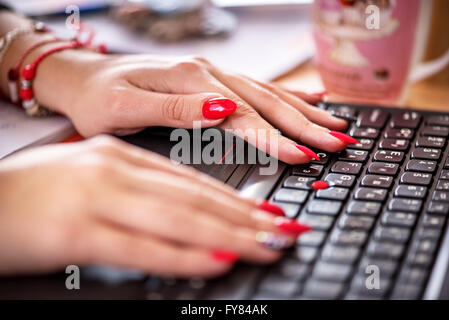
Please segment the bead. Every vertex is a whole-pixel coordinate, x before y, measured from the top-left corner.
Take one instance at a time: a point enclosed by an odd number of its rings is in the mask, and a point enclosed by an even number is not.
[[[102,54],[106,54],[108,50],[107,51],[107,47],[106,44],[100,44],[99,46],[98,44],[97,51]]]
[[[31,100],[23,100],[22,103],[22,107],[25,109],[29,109],[34,107],[35,105],[35,100],[33,99],[29,99]]]
[[[35,71],[33,67],[30,65],[26,65],[22,71],[22,77],[26,80],[30,80],[34,79],[35,75]]]
[[[33,98],[34,97],[33,90],[30,88],[20,88],[19,93],[20,96],[22,100],[29,100]]]

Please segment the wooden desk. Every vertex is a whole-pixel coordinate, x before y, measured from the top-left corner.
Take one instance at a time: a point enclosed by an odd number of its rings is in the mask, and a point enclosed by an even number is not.
[[[412,108],[445,111],[449,112],[449,81],[437,79],[422,81],[412,85],[407,99],[406,106]],[[322,82],[317,71],[312,62],[308,62],[277,79],[274,81],[277,83],[292,89],[301,90],[309,93],[314,92],[318,92],[324,90]],[[330,96],[328,100],[332,101],[332,96]]]

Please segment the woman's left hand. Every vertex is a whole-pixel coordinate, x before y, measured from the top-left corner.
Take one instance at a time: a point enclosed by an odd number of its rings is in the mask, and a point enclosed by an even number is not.
[[[327,112],[310,105],[303,100],[275,85],[262,83],[241,75],[223,71],[201,58],[174,58],[146,55],[99,55],[82,51],[68,51],[50,57],[41,66],[34,85],[37,99],[43,104],[68,116],[82,135],[91,136],[101,133],[112,133],[120,135],[136,132],[148,126],[165,126],[183,128],[192,128],[194,121],[200,121],[202,127],[218,126],[226,130],[241,130],[235,134],[244,136],[245,130],[261,130],[270,134],[261,135],[251,142],[261,149],[283,161],[292,164],[304,163],[310,161],[313,155],[297,144],[301,143],[330,152],[336,152],[345,148],[350,141],[349,137],[340,140],[328,132],[332,130],[343,130],[348,125],[345,121],[332,116]],[[215,102],[223,111],[217,114],[215,108],[208,101]],[[285,136],[278,133],[274,128],[281,130]]]

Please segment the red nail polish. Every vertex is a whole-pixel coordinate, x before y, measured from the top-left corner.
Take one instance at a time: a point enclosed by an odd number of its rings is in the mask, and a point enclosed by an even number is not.
[[[322,98],[328,94],[328,92],[327,91],[324,91],[320,92],[310,94],[313,96],[319,97],[317,98]]]
[[[239,256],[235,253],[231,251],[220,250],[216,250],[211,253],[213,259],[214,259],[221,262],[234,263],[239,259]]]
[[[312,229],[308,226],[303,224],[300,224],[294,221],[290,221],[285,219],[279,222],[276,222],[276,224],[280,230],[284,231],[284,232],[292,234],[296,236],[309,231]]]
[[[340,140],[346,144],[357,143],[359,141],[350,136],[341,132],[333,131],[329,131],[329,134]]]
[[[320,159],[317,154],[310,149],[304,146],[297,144],[299,145],[296,145],[297,148],[304,153],[309,157],[313,159],[320,160]]]
[[[316,191],[322,189],[327,189],[329,187],[329,183],[328,182],[319,180],[320,181],[314,181],[312,184],[313,189]]]
[[[281,216],[285,216],[285,214],[284,210],[280,207],[266,200],[265,200],[258,205],[259,209],[266,211],[274,215]]]
[[[208,119],[215,120],[224,118],[228,116],[236,111],[237,106],[235,102],[229,99],[223,98],[215,98],[207,100],[203,103],[202,112],[204,117]]]

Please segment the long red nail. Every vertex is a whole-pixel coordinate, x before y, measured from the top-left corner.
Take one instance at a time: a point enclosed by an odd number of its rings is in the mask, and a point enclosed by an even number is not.
[[[216,251],[212,251],[211,256],[212,254],[212,258],[218,261],[230,263],[235,263],[239,258],[239,256],[235,253],[231,251],[219,250],[214,250]]]
[[[341,132],[335,131],[329,131],[329,134],[340,140],[346,144],[357,143],[359,141],[350,136]]]
[[[202,112],[204,117],[208,119],[215,120],[224,118],[228,116],[236,111],[237,106],[235,102],[229,99],[223,98],[215,98],[207,100],[203,103]]]
[[[290,221],[286,219],[284,219],[280,221],[276,221],[276,224],[279,229],[287,233],[289,233],[297,236],[303,233],[310,231],[312,228],[307,225],[303,224],[300,224],[294,221]]]
[[[264,200],[258,205],[259,209],[263,210],[275,215],[280,216],[285,216],[285,214],[284,210],[280,207],[266,200]]]
[[[296,145],[297,148],[308,156],[313,159],[320,160],[319,156],[314,152],[310,149],[302,145],[298,145],[300,144]]]
[[[327,189],[329,187],[329,183],[328,182],[319,180],[320,181],[314,181],[312,184],[313,189],[316,191],[322,189]]]

